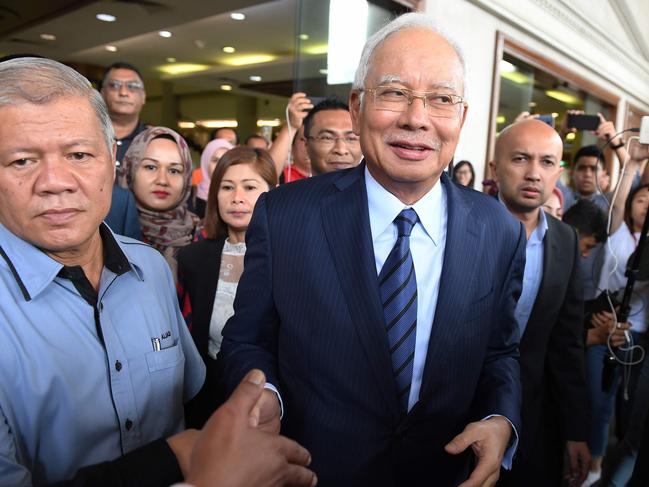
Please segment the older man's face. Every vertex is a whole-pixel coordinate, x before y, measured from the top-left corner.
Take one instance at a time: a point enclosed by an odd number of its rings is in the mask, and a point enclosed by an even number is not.
[[[382,105],[372,92],[366,92],[361,106],[359,92],[351,91],[350,106],[355,132],[360,135],[362,152],[372,175],[383,186],[405,202],[414,202],[429,190],[439,178],[441,173],[452,159],[466,114],[466,108],[461,104],[454,105],[447,113],[441,114],[424,107],[423,99],[415,99],[401,110]],[[364,89],[372,89],[383,86],[449,95],[463,95],[463,70],[460,60],[451,45],[439,35],[431,31],[419,28],[411,28],[392,34],[376,49],[372,56]]]
[[[71,96],[57,99],[47,104],[39,105],[28,103],[0,107],[0,222],[14,234],[48,252],[56,253],[81,251],[98,233],[98,227],[108,212],[110,206],[114,176],[114,164],[105,142],[97,117],[88,99]]]

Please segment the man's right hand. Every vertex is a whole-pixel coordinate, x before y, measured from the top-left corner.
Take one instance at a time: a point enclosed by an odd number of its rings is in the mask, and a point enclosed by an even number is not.
[[[317,482],[315,474],[307,468],[311,460],[309,452],[297,443],[285,437],[269,433],[258,428],[260,420],[258,403],[264,392],[265,376],[260,370],[252,370],[244,378],[227,402],[222,405],[210,418],[201,432],[196,442],[192,453],[190,471],[186,481],[196,487],[238,487],[257,486],[264,487],[289,485],[294,486],[315,486]]]

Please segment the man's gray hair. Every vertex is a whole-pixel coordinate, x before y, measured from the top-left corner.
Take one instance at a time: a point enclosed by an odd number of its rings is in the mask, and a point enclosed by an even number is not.
[[[24,57],[0,62],[0,107],[24,103],[39,104],[45,104],[62,97],[71,96],[83,97],[88,99],[97,116],[110,154],[115,140],[114,130],[105,104],[101,96],[86,78],[73,69],[53,60],[42,58]]]
[[[420,28],[429,30],[438,34],[446,40],[454,49],[462,66],[463,72],[464,97],[466,98],[467,88],[466,63],[461,49],[457,42],[440,28],[432,18],[424,13],[412,12],[400,16],[387,24],[374,34],[366,41],[355,75],[352,89],[363,90],[366,78],[369,71],[370,61],[373,54],[379,45],[383,42],[391,35],[400,31],[412,28]]]

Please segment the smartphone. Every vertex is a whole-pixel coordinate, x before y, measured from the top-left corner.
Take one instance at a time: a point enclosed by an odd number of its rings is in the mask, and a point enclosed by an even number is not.
[[[551,127],[554,128],[555,125],[554,120],[555,120],[553,116],[548,114],[544,115],[538,115],[537,119],[547,124]]]
[[[599,126],[601,122],[598,115],[590,115],[572,114],[568,114],[567,123],[567,128],[575,128],[579,130],[596,130]]]
[[[308,96],[307,98],[311,101],[312,105],[316,105],[322,101],[326,99],[326,97],[314,96]],[[305,109],[302,111],[306,112],[310,111],[310,109]]]

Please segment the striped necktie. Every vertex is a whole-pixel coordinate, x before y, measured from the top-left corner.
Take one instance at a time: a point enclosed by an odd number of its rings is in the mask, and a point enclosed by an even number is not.
[[[418,219],[415,209],[409,208],[404,210],[394,219],[398,232],[398,238],[379,274],[379,284],[386,325],[390,355],[400,403],[403,412],[407,412],[410,387],[412,379],[416,332],[417,316],[417,288],[415,270],[410,248],[410,234]]]

